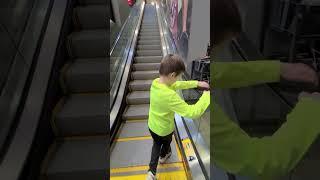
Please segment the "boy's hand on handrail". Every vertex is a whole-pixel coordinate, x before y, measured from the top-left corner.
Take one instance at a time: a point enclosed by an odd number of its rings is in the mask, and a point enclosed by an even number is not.
[[[289,81],[301,82],[310,83],[314,85],[314,86],[318,86],[319,84],[319,79],[317,74],[312,68],[305,64],[301,63],[281,63],[280,70],[281,77]]]
[[[199,81],[198,84],[198,89],[207,91],[210,90],[210,86],[207,82],[203,81]]]

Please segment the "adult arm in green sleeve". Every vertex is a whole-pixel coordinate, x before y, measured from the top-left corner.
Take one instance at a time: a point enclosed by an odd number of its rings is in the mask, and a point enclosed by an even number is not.
[[[244,87],[257,84],[264,83],[278,82],[280,79],[280,61],[274,61],[268,60],[270,61],[261,61],[239,62],[217,62],[211,63],[212,82],[214,88],[235,88]]]
[[[212,106],[213,118],[210,123],[211,123],[212,154],[213,160],[216,165],[231,173],[255,177],[258,179],[274,179],[277,177],[281,177],[293,169],[307,151],[310,146],[319,135],[320,127],[320,122],[318,118],[320,115],[319,106],[320,108],[320,103],[309,98],[303,98],[296,106],[291,113],[287,115],[287,120],[276,133],[271,136],[262,138],[253,138],[248,136],[239,126],[229,119],[219,107],[215,104]]]
[[[197,81],[191,80],[193,81],[177,81],[173,84],[170,87],[175,90],[187,89],[196,88],[198,85],[198,81]]]
[[[204,92],[196,104],[190,105],[188,104],[183,100],[181,98],[177,93],[172,94],[171,98],[170,96],[169,108],[181,116],[185,117],[192,118],[192,119],[200,117],[205,111],[208,107],[210,103],[210,93],[208,92]]]

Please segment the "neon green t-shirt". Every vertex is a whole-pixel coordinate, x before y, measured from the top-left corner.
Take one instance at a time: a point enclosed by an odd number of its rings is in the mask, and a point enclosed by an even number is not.
[[[160,136],[166,136],[174,131],[174,112],[181,116],[194,119],[200,117],[205,111],[208,107],[210,103],[210,92],[204,92],[201,97],[196,104],[190,105],[185,102],[178,94],[175,90],[181,89],[185,89],[196,88],[198,84],[198,81],[178,81],[170,86],[164,84],[159,82],[159,77],[152,82],[150,93],[150,107],[149,111],[148,128],[155,133]]]

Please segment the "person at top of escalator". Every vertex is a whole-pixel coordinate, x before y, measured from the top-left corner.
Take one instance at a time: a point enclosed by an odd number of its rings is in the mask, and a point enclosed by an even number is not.
[[[302,92],[299,96],[299,101],[288,115],[285,123],[271,136],[259,138],[251,137],[236,124],[219,106],[213,97],[211,109],[211,128],[210,132],[211,144],[211,155],[214,165],[230,173],[247,176],[256,179],[263,180],[261,179],[274,180],[283,177],[293,169],[301,159],[318,136],[320,132],[320,113],[319,109],[320,105],[320,93],[308,93]],[[319,79],[316,72],[308,66],[300,63],[291,64],[278,61],[229,62],[220,62],[216,55],[224,43],[229,41],[241,32],[241,19],[239,11],[234,0],[214,0],[212,3],[213,17],[211,17],[211,31],[213,31],[213,62],[211,64],[212,91],[215,96],[215,88],[236,88],[249,86],[263,83],[280,82],[280,77],[287,80],[301,82],[307,82],[312,84],[317,87]]]
[[[193,118],[198,118],[203,114],[210,104],[210,99],[209,84],[201,81],[177,81],[179,77],[185,70],[185,66],[181,57],[177,55],[169,54],[162,59],[159,70],[160,78],[153,80],[150,90],[150,105],[148,123],[149,130],[153,139],[153,143],[147,179],[155,179],[158,161],[163,164],[171,155],[171,150],[170,146],[175,125],[174,120],[174,112],[184,117]],[[200,88],[205,90],[196,104],[190,105],[183,100],[176,91],[180,89],[190,89],[193,88]]]

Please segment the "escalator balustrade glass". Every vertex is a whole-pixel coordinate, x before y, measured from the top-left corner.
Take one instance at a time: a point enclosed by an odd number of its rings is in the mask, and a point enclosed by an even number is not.
[[[137,3],[132,7],[131,12],[128,18],[123,25],[123,26],[118,35],[114,43],[111,47],[110,56],[110,89],[111,87],[110,96],[110,110],[116,98],[117,92],[119,87],[126,63],[128,54],[130,50],[130,47],[134,33],[136,33],[134,27],[136,27],[139,19],[139,15],[141,11],[142,5],[141,7],[141,3]]]

